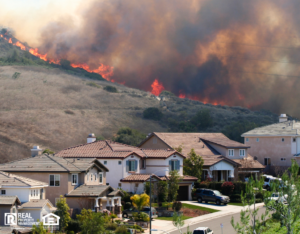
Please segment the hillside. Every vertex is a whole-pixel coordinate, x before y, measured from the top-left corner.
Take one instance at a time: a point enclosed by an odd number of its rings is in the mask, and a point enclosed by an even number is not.
[[[66,70],[57,65],[53,66],[34,57],[27,60],[21,60],[8,62],[3,60],[17,51],[20,57],[24,52],[2,41],[0,55],[2,62],[0,68],[0,162],[29,156],[31,146],[37,145],[57,151],[67,147],[86,142],[86,136],[93,131],[98,136],[102,136],[110,139],[117,131],[121,127],[127,126],[138,130],[146,134],[155,131],[203,131],[212,132],[231,131],[238,127],[242,131],[241,126],[235,126],[236,121],[248,126],[269,124],[277,121],[277,115],[266,111],[253,111],[240,107],[216,106],[187,99],[181,99],[168,92],[163,92],[160,98],[155,96],[150,93],[103,80],[97,76],[95,81],[86,77],[92,75],[80,69]],[[212,122],[211,127],[197,128],[190,128],[190,123],[198,111],[204,109],[209,111]],[[163,118],[158,121],[143,119],[143,111],[150,107],[157,107],[163,112]],[[118,93],[108,92],[102,88],[108,85],[117,87]]]

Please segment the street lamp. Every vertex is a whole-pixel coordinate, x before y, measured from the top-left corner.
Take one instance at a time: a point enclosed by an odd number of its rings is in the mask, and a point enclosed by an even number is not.
[[[151,229],[152,231],[151,227],[152,229],[151,221],[152,223],[152,212],[151,207],[152,209],[151,194],[151,186],[152,188],[151,184],[152,180],[152,175],[155,173],[162,171],[167,172],[165,171],[170,171],[167,169],[163,169],[165,170],[160,170],[153,172],[150,176],[150,234],[151,234]],[[154,230],[156,230],[155,228]]]

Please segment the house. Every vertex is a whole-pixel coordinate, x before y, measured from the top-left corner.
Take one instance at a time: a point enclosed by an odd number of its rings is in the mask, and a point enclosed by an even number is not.
[[[11,215],[15,214],[18,218],[14,224],[15,225],[28,226],[32,226],[32,223],[37,222],[37,220],[41,220],[43,216],[47,215],[55,210],[55,208],[50,201],[45,198],[45,189],[49,184],[40,181],[17,175],[0,171],[0,188],[1,192],[0,197],[0,209],[1,217],[6,217],[3,213],[10,213]],[[22,220],[19,218],[19,214],[23,215],[30,216],[30,219]],[[2,221],[0,217],[0,225],[2,225]],[[8,225],[8,223],[4,223],[4,225]],[[9,215],[7,218],[11,218]]]
[[[274,124],[256,128],[242,134],[242,137],[244,137],[244,144],[250,147],[249,152],[252,155],[261,163],[266,166],[266,170],[270,172],[274,172],[275,174],[286,169],[291,166],[291,160],[294,159],[299,163],[300,157],[300,122],[293,120],[288,120],[286,114],[281,114],[279,117],[279,122]]]
[[[106,173],[108,172],[108,168],[95,158],[70,158],[66,159],[47,154],[39,155],[41,151],[38,147],[34,147],[32,151],[32,157],[2,164],[0,164],[0,170],[4,171],[8,173],[13,173],[19,177],[26,177],[33,181],[38,179],[44,186],[43,190],[35,191],[29,193],[23,192],[19,195],[22,202],[23,196],[33,196],[28,203],[22,205],[22,209],[27,210],[39,207],[45,207],[45,202],[33,200],[45,193],[47,198],[53,205],[59,200],[61,195],[65,197],[72,212],[77,213],[84,208],[100,211],[100,207],[114,211],[118,211],[117,214],[121,214],[121,200],[122,192],[118,191],[106,184]],[[16,192],[8,194],[17,195]]]
[[[178,170],[180,175],[182,176],[179,193],[182,200],[187,200],[191,199],[191,191],[193,183],[198,180],[197,178],[183,175],[183,159],[186,157],[173,149],[154,149],[140,148],[110,141],[96,141],[94,134],[90,134],[87,140],[87,144],[80,145],[68,148],[58,152],[55,156],[63,158],[66,160],[79,160],[95,158],[108,168],[106,183],[114,187],[121,188],[126,191],[136,193],[144,193],[144,185],[146,181],[149,181],[151,174],[155,175],[153,180],[160,180],[169,176],[169,171]]]
[[[191,149],[193,148],[197,154],[201,156],[204,160],[203,171],[203,179],[209,177],[215,181],[244,179],[243,178],[252,174],[260,174],[265,167],[251,157],[248,151],[250,146],[231,140],[221,133],[169,133],[153,132],[147,136],[147,138],[138,146],[140,147],[150,149],[163,149],[168,150],[176,148],[180,146],[182,147],[182,154],[187,157]]]

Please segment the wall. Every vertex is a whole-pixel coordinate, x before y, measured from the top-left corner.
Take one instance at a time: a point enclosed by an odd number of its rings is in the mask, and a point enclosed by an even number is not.
[[[126,163],[122,160],[124,159],[103,159],[99,158],[98,161],[100,161],[103,165],[105,160],[108,163],[105,165],[109,170],[109,172],[106,172],[106,183],[107,183],[114,188],[116,188],[118,187],[118,183],[120,183],[120,179],[124,178],[125,176],[124,170],[126,170]],[[119,165],[118,161],[121,161],[121,165]],[[139,167],[138,165],[138,169],[139,171]]]
[[[97,168],[93,168],[89,170],[87,174],[86,172],[84,175],[84,183],[88,185],[98,185],[100,184],[99,181],[99,172],[100,172]],[[103,176],[103,182],[101,184],[106,185],[106,172],[102,172]],[[91,181],[91,174],[93,175],[93,179]],[[95,177],[96,175],[96,179]]]
[[[251,147],[248,151],[248,153],[252,155],[253,157],[257,157],[257,160],[264,165],[264,158],[271,158],[271,162],[272,166],[290,166],[291,164],[291,159],[296,159],[298,158],[293,156],[293,152],[295,149],[294,142],[292,142],[293,138],[291,137],[279,137],[277,136],[273,137],[269,136],[271,137],[246,137],[244,140],[246,145],[252,146]],[[286,160],[281,162],[281,158],[286,158]],[[259,138],[259,142],[256,141],[256,138]],[[246,138],[250,139],[247,143]],[[282,142],[282,138],[284,138],[284,142]]]
[[[29,178],[41,181],[47,183],[49,186],[49,175],[56,174],[60,174],[60,186],[54,187],[50,187],[50,186],[45,188],[46,194],[46,198],[49,199],[52,204],[55,205],[55,198],[59,198],[61,196],[59,195],[64,195],[68,193],[68,187],[69,173],[65,172],[66,173],[53,173],[27,172],[14,172],[14,174],[23,176]]]
[[[17,188],[19,189],[11,188],[2,188],[6,190],[6,196],[18,196],[19,200],[22,202],[28,202],[30,198],[29,195],[29,193],[30,189],[28,188]],[[1,194],[0,196],[1,198]]]
[[[125,191],[134,193],[139,194],[145,193],[144,192],[144,183],[140,182],[131,182],[133,183],[126,182],[122,182],[122,186],[121,188]],[[137,187],[136,188],[136,183],[139,186]]]
[[[157,137],[155,136],[153,136],[151,137],[145,142],[140,146],[139,146],[140,148],[149,149],[167,149],[170,147],[162,141]]]
[[[238,155],[240,155],[239,153],[239,149],[234,149],[234,156],[229,156],[229,152],[227,151],[230,150],[224,147],[213,143],[209,143],[210,147],[211,146],[215,149],[222,155],[227,157],[231,159],[238,159],[245,158]],[[245,155],[247,155],[248,151],[248,149],[245,149]]]
[[[19,209],[18,212],[21,213],[30,213],[31,217],[35,220],[32,222],[38,222],[37,220],[39,219],[41,222],[42,220],[41,212],[42,208],[38,209],[26,208],[22,209]],[[30,224],[28,225],[23,225],[26,226],[33,226]]]

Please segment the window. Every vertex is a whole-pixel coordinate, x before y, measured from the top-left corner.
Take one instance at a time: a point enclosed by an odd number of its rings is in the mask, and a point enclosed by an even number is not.
[[[286,161],[286,158],[281,158],[281,161]]]
[[[39,190],[36,190],[36,196],[40,195],[39,194]]]
[[[90,173],[90,178],[92,182],[93,180],[93,175],[94,174]]]
[[[259,142],[259,138],[256,138],[256,141]]]
[[[78,183],[78,174],[72,174],[72,185],[77,185]]]
[[[155,136],[153,139],[153,144],[157,144],[157,138]]]
[[[282,138],[282,142],[284,142],[284,138]]]
[[[245,149],[240,149],[239,151],[239,155],[242,157],[246,156],[245,155]]]
[[[60,186],[60,175],[50,175],[50,186]]]
[[[137,161],[135,160],[128,160],[126,163],[126,167],[127,171],[130,171],[128,172],[133,171],[137,171]]]
[[[296,142],[296,138],[293,138],[293,142]]]
[[[118,165],[121,165],[122,163],[122,161],[118,161]]]
[[[37,190],[33,190],[33,194],[35,195],[33,195],[35,198],[36,191]]]
[[[97,178],[97,173],[94,174],[95,178],[94,178],[96,182]]]
[[[33,196],[33,190],[31,190],[31,196]]]
[[[6,190],[1,190],[1,195],[6,195]]]
[[[271,165],[271,159],[269,158],[264,158],[264,165]]]
[[[246,142],[249,142],[249,138],[246,138]]]
[[[170,160],[169,163],[169,170],[171,171],[178,170],[179,172],[180,168],[180,161],[178,160]]]
[[[107,165],[107,161],[104,161],[104,165]]]
[[[99,183],[102,184],[103,182],[103,173],[99,173]]]
[[[145,159],[141,159],[140,162],[140,169],[145,169],[146,167],[146,160]]]
[[[230,156],[234,156],[234,149],[229,149],[228,152],[229,157]]]

